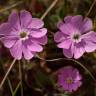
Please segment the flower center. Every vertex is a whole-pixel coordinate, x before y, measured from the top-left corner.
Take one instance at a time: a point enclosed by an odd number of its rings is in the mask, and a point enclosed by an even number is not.
[[[25,32],[21,32],[20,35],[21,38],[25,38],[27,35],[27,33]]]
[[[20,38],[21,40],[25,40],[29,38],[29,35],[28,37],[29,33],[25,31],[21,31],[23,32],[20,32]]]
[[[81,38],[79,37],[82,36],[78,33],[74,33],[76,34],[73,34],[72,39],[73,42],[77,43],[81,42]]]
[[[73,83],[73,79],[71,78],[67,78],[66,80],[67,84],[72,84]]]
[[[73,38],[74,40],[78,40],[80,37],[80,35],[78,34],[74,34]]]

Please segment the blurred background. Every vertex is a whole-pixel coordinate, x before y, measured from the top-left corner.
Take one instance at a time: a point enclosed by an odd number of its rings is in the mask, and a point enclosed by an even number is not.
[[[10,74],[7,79],[4,85],[0,91],[0,96],[92,96],[96,96],[96,83],[84,69],[79,65],[72,61],[65,60],[61,60],[50,62],[43,61],[37,58],[34,58],[30,61],[21,60],[22,78],[22,83],[23,95],[21,93],[20,82],[19,65],[17,61],[16,63]],[[48,43],[44,49],[44,51],[38,55],[42,58],[49,59],[58,58],[62,58],[64,57],[62,51],[62,50],[57,48],[55,43],[53,39],[53,34],[58,31],[57,27],[57,23],[61,21],[65,16],[70,15],[81,15],[86,16],[94,0],[58,0],[57,4],[54,7],[47,15],[44,19],[45,25],[45,26],[48,30]],[[31,12],[32,16],[40,18],[42,15],[51,4],[54,1],[52,0],[0,0],[0,24],[7,21],[8,17],[12,11],[13,10],[15,10],[19,11],[23,9],[25,9]],[[65,94],[64,95],[64,91],[56,87],[56,71],[57,71],[61,68],[68,65],[71,65],[75,67],[79,70],[83,77],[83,81],[82,79],[83,84],[77,91],[70,94],[69,95]],[[7,49],[0,43],[0,81],[3,79],[4,75],[7,71],[13,59],[10,54],[9,50]],[[90,70],[94,77],[96,77],[96,52],[88,54],[86,54],[81,58],[78,61],[82,63],[86,68]],[[89,15],[87,16],[89,17],[93,20],[94,28],[95,32],[96,30],[96,5],[95,3]],[[11,93],[14,91],[14,94]]]

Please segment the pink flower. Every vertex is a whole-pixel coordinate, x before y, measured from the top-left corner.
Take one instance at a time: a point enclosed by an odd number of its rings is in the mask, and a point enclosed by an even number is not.
[[[58,27],[59,31],[55,34],[54,39],[57,43],[60,43],[57,45],[58,47],[63,49],[63,53],[66,57],[70,58],[74,57],[76,59],[80,58],[85,52],[93,52],[96,48],[96,33],[92,31],[91,30],[93,29],[92,20],[86,17],[86,18],[81,17],[83,16],[78,15],[76,16],[68,16],[64,18],[64,22],[63,20],[62,22],[58,24]]]
[[[57,83],[58,81],[58,86],[59,86],[64,90],[68,92],[76,91],[82,84],[81,79],[82,79],[81,75],[80,75],[78,70],[77,69],[70,66],[66,66],[68,67],[61,68],[58,72],[58,79]]]
[[[24,56],[25,60],[26,58],[27,60],[32,58],[37,52],[41,52],[43,49],[44,48],[40,45],[45,45],[47,42],[47,35],[46,37],[47,29],[42,27],[45,25],[44,24],[43,21],[37,18],[32,18],[31,14],[27,11],[23,10],[19,12],[21,13],[19,14],[15,11],[13,11],[10,15],[7,23],[3,23],[0,27],[0,34],[3,35],[3,36],[1,40],[3,43],[5,47],[9,48],[11,55],[15,58],[19,60]]]

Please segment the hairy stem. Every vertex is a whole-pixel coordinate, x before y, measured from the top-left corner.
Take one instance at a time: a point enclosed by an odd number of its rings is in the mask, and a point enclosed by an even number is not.
[[[42,21],[51,10],[55,5],[56,4],[58,0],[54,0],[47,10],[45,12],[41,17],[41,19]]]
[[[81,66],[92,78],[95,82],[96,80],[95,78],[92,74],[83,64],[76,60],[72,59],[64,58],[60,58],[47,60],[42,58],[37,55],[36,56],[37,58],[41,60],[46,60],[44,61],[51,62],[61,60],[65,59],[63,60],[69,60],[74,62]]]

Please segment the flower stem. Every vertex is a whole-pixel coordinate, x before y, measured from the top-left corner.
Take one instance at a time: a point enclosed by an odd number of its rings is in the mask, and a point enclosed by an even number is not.
[[[88,11],[85,17],[87,17],[89,15],[93,8],[96,2],[96,0],[94,0],[94,1]]]
[[[41,17],[41,19],[42,21],[51,10],[55,5],[56,4],[58,0],[54,0],[47,10],[45,12]]]
[[[9,78],[7,78],[7,80],[11,93],[12,96],[15,96],[13,94],[13,90],[11,82]]]
[[[4,77],[0,84],[0,89],[1,89],[3,85],[6,80],[6,79],[14,65],[16,61],[16,59],[14,59],[11,64],[9,68]]]
[[[23,96],[23,88],[22,75],[22,69],[20,61],[19,62],[19,72],[21,85],[21,96]]]
[[[15,96],[21,84],[21,82],[19,82],[15,90],[14,91],[13,96]]]
[[[85,71],[86,69],[86,73],[87,71],[88,73],[92,78],[95,82],[96,80],[95,78],[92,74],[83,64],[76,60],[67,58],[63,58],[51,59],[47,60],[42,58],[37,55],[36,56],[37,58],[41,60],[46,60],[44,61],[51,62],[61,60],[65,59],[63,60],[69,60],[74,62],[81,66]]]
[[[13,96],[13,90],[11,82],[9,78],[7,76],[7,80],[10,90],[12,96]],[[0,58],[0,63],[3,70],[4,75],[5,73],[5,69],[4,69],[2,60]],[[9,62],[8,60],[7,64]]]
[[[0,14],[1,13],[10,9],[12,9],[12,8],[17,6],[23,3],[25,1],[20,1],[16,3],[9,6],[5,8],[0,10]]]
[[[88,72],[90,76],[91,76],[94,81],[96,81],[95,77],[92,75],[92,74],[83,64],[76,60],[70,59],[71,60],[78,64],[79,65],[84,69],[87,71],[85,72]]]

